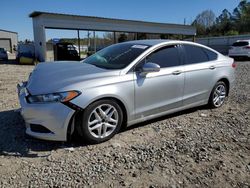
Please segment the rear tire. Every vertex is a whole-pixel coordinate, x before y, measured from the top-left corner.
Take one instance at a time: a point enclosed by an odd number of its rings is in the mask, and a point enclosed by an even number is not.
[[[218,108],[222,106],[223,105],[228,94],[228,90],[227,85],[222,81],[218,81],[220,82],[217,82],[212,90],[211,94],[210,95],[209,101],[208,103],[211,108]]]
[[[82,137],[85,141],[89,143],[94,144],[100,143],[108,140],[114,136],[120,129],[122,124],[123,118],[123,114],[121,109],[119,105],[113,100],[110,100],[106,99],[104,100],[100,100],[93,103],[88,106],[85,110],[83,114],[82,121],[80,125],[80,129],[79,132]]]

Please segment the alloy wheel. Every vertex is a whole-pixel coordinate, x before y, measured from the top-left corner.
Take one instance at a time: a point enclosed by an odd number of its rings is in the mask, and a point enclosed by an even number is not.
[[[117,126],[119,121],[119,117],[117,109],[112,105],[110,104],[102,104],[98,106],[90,113],[90,115],[88,119],[88,129],[91,135],[96,138],[103,138],[107,137],[111,134],[113,133]]]
[[[220,84],[219,84],[214,91],[213,96],[213,102],[215,107],[220,107],[224,102],[226,95],[226,89],[224,85]]]

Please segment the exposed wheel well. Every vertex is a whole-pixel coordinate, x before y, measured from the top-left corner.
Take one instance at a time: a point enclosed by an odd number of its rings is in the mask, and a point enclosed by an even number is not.
[[[220,81],[222,81],[226,84],[227,88],[227,97],[229,93],[230,85],[229,80],[227,78],[223,78],[219,80],[218,79],[218,83]]]

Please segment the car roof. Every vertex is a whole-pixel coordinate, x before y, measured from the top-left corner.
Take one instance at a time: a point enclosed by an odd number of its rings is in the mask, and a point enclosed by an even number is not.
[[[162,39],[147,39],[145,40],[136,40],[124,42],[125,43],[137,45],[144,45],[153,46],[164,43],[175,43],[190,44],[202,46],[200,44],[189,41],[176,40]]]
[[[161,43],[170,42],[177,41],[175,40],[167,40],[163,39],[165,40],[161,39],[149,39],[145,40],[138,40],[128,41],[124,43],[138,44],[145,45],[153,46]]]

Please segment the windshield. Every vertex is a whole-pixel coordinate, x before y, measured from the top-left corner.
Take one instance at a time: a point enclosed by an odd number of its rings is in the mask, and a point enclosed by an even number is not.
[[[126,43],[120,43],[122,44],[118,44],[107,47],[84,60],[83,63],[94,65],[101,68],[108,69],[120,69],[124,68],[129,65],[129,64],[147,49],[150,47],[147,45],[136,44]]]

